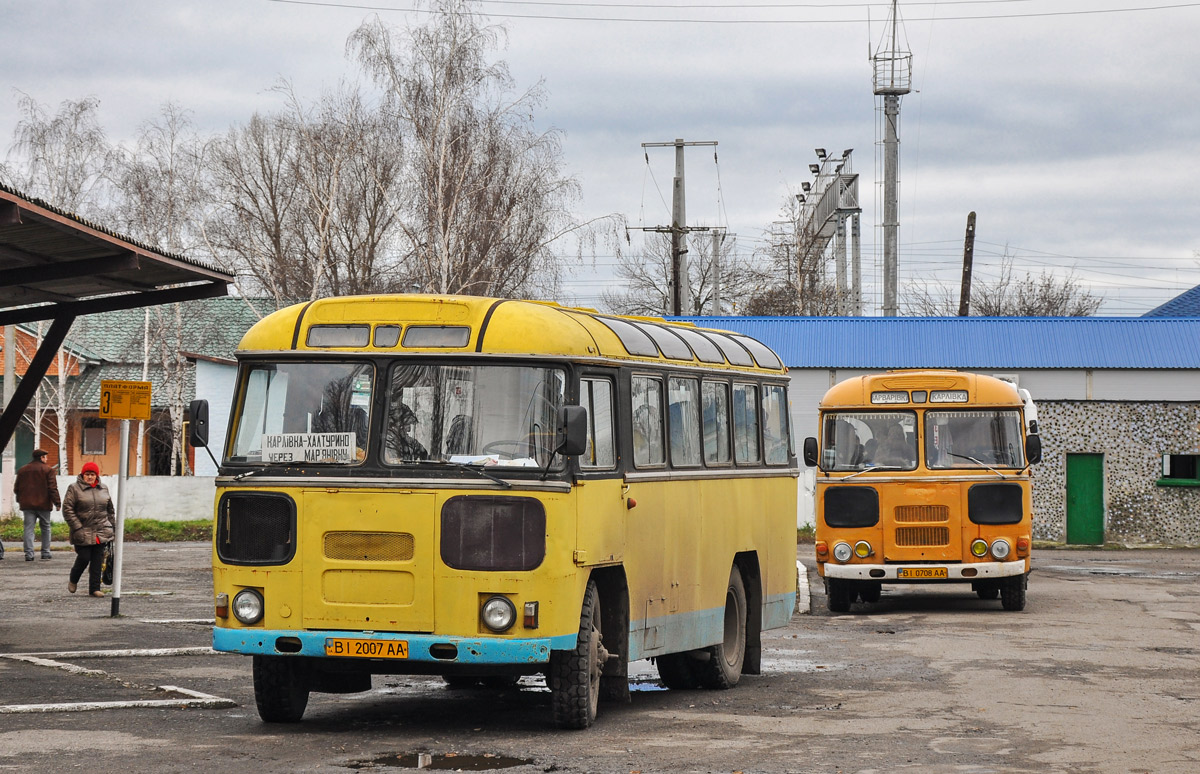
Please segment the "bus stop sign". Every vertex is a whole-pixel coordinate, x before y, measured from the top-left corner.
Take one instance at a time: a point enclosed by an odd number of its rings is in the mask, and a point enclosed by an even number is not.
[[[101,380],[99,415],[101,418],[120,419],[147,420],[151,419],[151,383],[146,381]]]

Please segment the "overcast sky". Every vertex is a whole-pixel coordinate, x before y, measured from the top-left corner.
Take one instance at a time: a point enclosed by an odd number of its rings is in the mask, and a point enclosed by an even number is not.
[[[945,0],[900,3],[904,37],[913,55],[913,92],[903,99],[901,117],[900,285],[936,276],[953,286],[958,280],[967,212],[977,211],[976,278],[992,277],[1006,248],[1019,271],[1071,270],[1106,299],[1100,314],[1139,315],[1200,281],[1200,3],[1133,0]],[[641,142],[718,140],[716,164],[709,147],[687,150],[687,209],[690,225],[726,225],[746,252],[761,244],[785,199],[810,180],[815,148],[853,149],[853,169],[860,174],[866,312],[879,313],[880,290],[878,121],[869,58],[884,31],[887,4],[808,2],[541,2],[483,2],[480,6],[509,31],[504,57],[521,86],[543,78],[550,97],[536,121],[563,131],[565,164],[583,186],[580,218],[620,212],[635,226],[668,223],[673,149],[650,149],[647,166]],[[280,0],[5,0],[0,46],[0,150],[11,143],[18,89],[49,105],[90,95],[101,99],[101,118],[112,141],[125,142],[170,99],[187,108],[201,131],[218,132],[281,104],[271,85],[286,77],[306,99],[358,70],[343,57],[346,36],[375,13],[394,24],[424,21],[407,0],[284,2]],[[612,260],[603,254],[568,287],[577,303],[596,304]]]

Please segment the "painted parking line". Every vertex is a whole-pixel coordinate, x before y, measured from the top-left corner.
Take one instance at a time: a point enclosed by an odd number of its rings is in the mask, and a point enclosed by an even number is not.
[[[179,694],[184,698],[130,700],[124,701],[0,705],[0,714],[15,714],[61,712],[76,712],[111,709],[148,708],[210,709],[237,707],[235,701],[176,686],[155,686],[154,690],[169,694]],[[78,666],[60,659],[78,659],[204,655],[219,655],[210,647],[186,648],[124,649],[119,650],[0,654],[2,658],[65,671],[71,674],[105,677],[111,676],[105,671]]]

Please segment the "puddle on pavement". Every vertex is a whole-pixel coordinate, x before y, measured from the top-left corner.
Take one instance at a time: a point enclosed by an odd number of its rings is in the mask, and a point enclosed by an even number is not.
[[[664,691],[668,689],[655,677],[631,677],[628,682],[628,687],[631,692],[641,692]]]
[[[463,771],[485,771],[509,768],[531,764],[534,760],[508,757],[489,753],[473,755],[450,753],[441,754],[425,753],[383,755],[369,760],[350,762],[346,767],[357,770],[384,767],[415,769]]]

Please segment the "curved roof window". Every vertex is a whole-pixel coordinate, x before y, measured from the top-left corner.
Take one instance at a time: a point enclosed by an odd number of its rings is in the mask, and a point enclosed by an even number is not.
[[[647,333],[632,324],[622,320],[606,317],[596,317],[617,336],[626,350],[631,355],[640,356],[657,357],[659,352],[654,342]]]
[[[718,333],[706,332],[701,334],[714,341],[731,364],[742,366],[754,366],[755,362],[746,349],[727,336]]]
[[[732,339],[750,351],[759,366],[771,369],[782,369],[782,364],[778,357],[770,348],[758,341],[746,336],[731,336]]]
[[[685,342],[669,329],[657,325],[646,323],[634,323],[637,327],[646,332],[655,342],[665,357],[672,359],[690,361],[694,360],[692,352]]]
[[[672,330],[687,342],[700,361],[708,363],[724,364],[725,360],[720,351],[713,342],[694,329],[686,328],[677,328]]]

